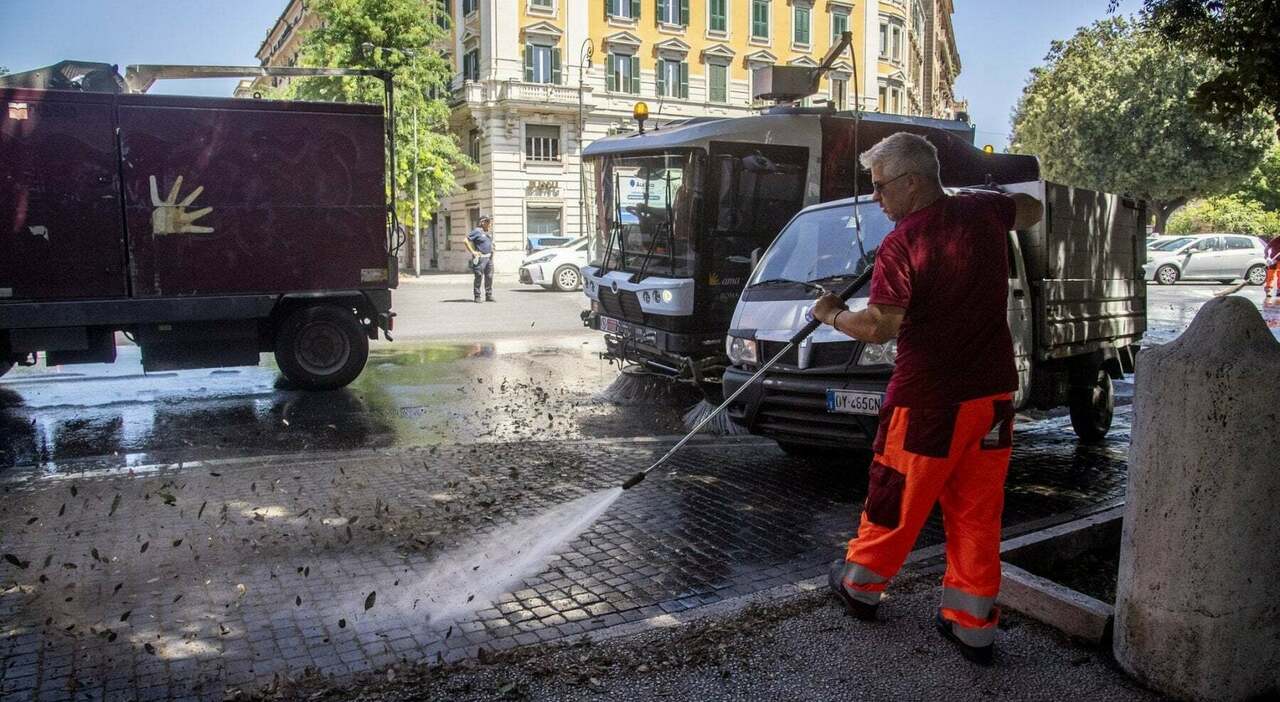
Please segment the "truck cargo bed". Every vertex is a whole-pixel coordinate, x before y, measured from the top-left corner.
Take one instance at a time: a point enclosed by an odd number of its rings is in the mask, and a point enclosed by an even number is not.
[[[1007,190],[1029,193],[1046,204],[1043,220],[1029,231],[1018,232],[1036,310],[1035,349],[1038,360],[1066,357],[1090,352],[1105,345],[1119,347],[1139,342],[1146,328],[1146,292],[1141,270],[1145,253],[1146,206],[1140,201],[1044,181],[1013,185]]]

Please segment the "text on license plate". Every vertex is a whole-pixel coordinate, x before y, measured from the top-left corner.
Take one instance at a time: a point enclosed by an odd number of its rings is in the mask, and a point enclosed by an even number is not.
[[[829,412],[879,416],[883,399],[883,393],[827,389],[827,407]]]

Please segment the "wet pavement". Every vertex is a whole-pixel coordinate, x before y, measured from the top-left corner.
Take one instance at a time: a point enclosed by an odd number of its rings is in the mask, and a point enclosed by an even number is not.
[[[595,395],[618,375],[616,368],[598,357],[603,345],[595,335],[498,340],[480,343],[404,342],[374,344],[366,370],[351,386],[334,392],[312,393],[290,388],[265,354],[261,366],[142,374],[136,346],[122,346],[117,364],[17,369],[0,381],[0,478],[7,467],[38,464],[50,472],[307,451],[383,448],[483,441],[540,440],[666,435],[682,431],[680,404],[667,408],[625,408],[597,401]]]
[[[575,636],[593,630],[684,610],[819,575],[852,533],[866,475],[857,465],[809,464],[786,457],[768,442],[748,439],[699,441],[671,462],[671,470],[628,492],[534,577],[449,628],[432,626],[416,603],[427,594],[414,590],[437,558],[476,537],[564,502],[617,484],[666,450],[669,441],[595,441],[468,445],[323,454],[162,467],[146,473],[104,472],[70,475],[28,469],[10,474],[0,511],[7,587],[0,596],[0,692],[15,699],[102,698],[221,698],[229,688],[250,688],[309,669],[340,677],[397,662],[475,657],[481,647],[495,650]],[[1051,516],[1061,520],[1112,503],[1123,494],[1128,414],[1122,410],[1113,436],[1102,446],[1079,447],[1061,418],[1018,429],[1005,515],[1009,530]],[[921,537],[921,547],[942,540],[936,518]]]
[[[415,606],[415,588],[442,555],[479,536],[619,482],[666,451],[680,427],[681,405],[617,407],[594,400],[617,372],[597,357],[599,339],[578,333],[478,343],[418,342],[375,345],[366,373],[344,392],[310,394],[284,387],[266,355],[263,367],[141,375],[128,346],[117,365],[22,369],[0,380],[0,551],[0,699],[212,699],[310,669],[339,676],[409,660],[455,659],[665,615],[820,575],[851,533],[866,483],[858,466],[801,463],[761,439],[700,439],[640,487],[628,492],[542,571],[449,629],[432,626]],[[1063,417],[1018,425],[1005,513],[1009,534],[1112,504],[1123,495],[1129,414],[1122,406],[1113,433],[1102,446],[1080,446]],[[1151,344],[1175,339],[1215,286],[1150,287]],[[1280,333],[1280,307],[1250,289],[1269,324]],[[937,544],[943,537],[936,519],[926,529],[919,545]]]

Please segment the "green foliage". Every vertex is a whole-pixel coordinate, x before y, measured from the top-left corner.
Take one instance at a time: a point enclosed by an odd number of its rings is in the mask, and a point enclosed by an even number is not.
[[[1263,208],[1275,212],[1280,212],[1280,142],[1274,144],[1260,163],[1240,189],[1239,194],[1246,199],[1253,200],[1261,204]]]
[[[1247,199],[1238,193],[1206,199],[1195,200],[1180,209],[1169,218],[1168,232],[1172,234],[1183,234],[1221,232],[1252,234],[1270,237],[1280,234],[1280,212],[1266,210],[1259,202]]]
[[[1275,122],[1280,125],[1280,22],[1280,0],[1144,0],[1144,16],[1147,24],[1178,49],[1191,51],[1218,61],[1223,69],[1197,85],[1193,103],[1200,112],[1227,124],[1232,118],[1249,114],[1261,108],[1270,112]]]
[[[1190,111],[1187,103],[1198,85],[1215,75],[1215,63],[1185,51],[1175,51],[1151,33],[1122,18],[1111,18],[1080,29],[1070,40],[1053,42],[1044,67],[1034,69],[1014,112],[1012,151],[1040,156],[1045,178],[1084,187],[1127,194],[1154,202],[1158,212],[1157,229],[1168,214],[1189,199],[1232,191],[1257,164],[1271,140],[1268,117],[1256,112],[1214,124]]]
[[[421,0],[313,0],[310,6],[322,22],[304,38],[300,61],[301,66],[375,68],[393,71],[394,78],[397,142],[397,185],[402,202],[398,203],[402,221],[407,221],[412,208],[412,183],[414,159],[414,112],[417,116],[417,152],[420,204],[424,218],[437,209],[440,199],[457,190],[455,171],[473,167],[449,127],[450,112],[446,99],[454,70],[449,61],[437,48],[448,35],[435,21],[433,10]],[[319,101],[383,103],[382,82],[372,78],[338,77],[294,80],[284,92],[284,97]]]

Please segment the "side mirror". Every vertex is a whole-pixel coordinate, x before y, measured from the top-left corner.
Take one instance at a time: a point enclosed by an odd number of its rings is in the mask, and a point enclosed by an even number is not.
[[[751,268],[753,272],[758,265],[758,264],[763,253],[763,248],[758,247],[753,249],[751,253]]]

